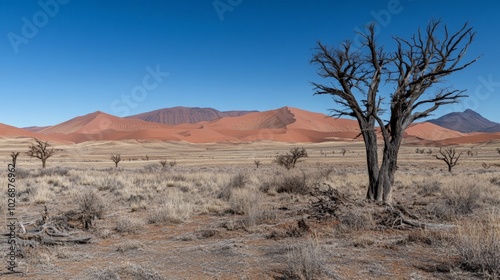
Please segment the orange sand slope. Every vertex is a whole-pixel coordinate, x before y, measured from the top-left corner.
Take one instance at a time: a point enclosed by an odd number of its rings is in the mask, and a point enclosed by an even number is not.
[[[141,140],[184,141],[194,143],[229,142],[247,142],[269,140],[273,141],[298,143],[303,142],[348,141],[356,141],[361,140],[358,123],[354,120],[333,118],[326,115],[289,107],[283,107],[275,110],[248,113],[240,116],[233,116],[223,117],[209,122],[205,121],[193,124],[187,124],[169,125],[130,118],[122,118],[99,112],[77,117],[57,125],[45,128],[38,132],[34,132],[5,125],[0,125],[0,137],[35,137],[54,141],[79,143],[88,141],[117,140],[126,140],[130,139]],[[425,122],[411,125],[405,132],[405,137],[428,143],[429,141],[441,144],[453,144],[483,142],[500,138],[500,133],[462,133]]]

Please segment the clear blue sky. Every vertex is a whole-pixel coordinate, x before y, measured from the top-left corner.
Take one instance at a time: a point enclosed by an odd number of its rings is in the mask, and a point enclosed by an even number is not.
[[[468,20],[478,33],[468,57],[484,55],[479,61],[466,70],[448,78],[447,83],[459,89],[467,89],[471,98],[459,106],[443,108],[436,115],[472,108],[491,120],[500,122],[500,71],[498,67],[500,39],[500,1],[455,1],[397,0],[363,1],[299,0],[101,0],[0,0],[0,87],[1,101],[0,122],[20,127],[52,125],[72,118],[99,110],[118,116],[130,115],[166,107],[181,106],[212,107],[221,110],[243,109],[250,110],[265,110],[278,108],[286,105],[323,113],[335,106],[327,96],[314,96],[310,81],[319,81],[315,67],[309,63],[317,40],[330,44],[356,39],[354,31],[375,20],[379,20],[380,32],[377,38],[381,44],[392,44],[391,35],[409,36],[420,26],[424,27],[430,18],[440,18],[453,29]],[[388,5],[396,5],[391,15],[387,17]],[[480,86],[487,80],[494,81],[488,86]]]

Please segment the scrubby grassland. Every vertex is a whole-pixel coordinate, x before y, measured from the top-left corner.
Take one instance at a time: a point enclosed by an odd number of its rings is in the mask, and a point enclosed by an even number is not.
[[[432,226],[424,229],[407,225],[387,214],[388,206],[363,201],[367,183],[362,142],[291,145],[273,143],[196,145],[177,143],[97,142],[70,146],[57,146],[59,153],[48,161],[48,169],[39,169],[40,162],[19,156],[17,169],[18,213],[20,220],[26,223],[42,219],[46,205],[49,218],[66,217],[73,232],[92,237],[89,244],[42,245],[35,242],[33,247],[23,247],[18,258],[20,274],[0,277],[26,279],[487,279],[500,278],[500,165],[500,157],[495,150],[499,143],[457,148],[464,153],[462,160],[450,174],[444,163],[435,159],[432,154],[416,152],[416,148],[438,150],[434,147],[404,146],[400,157],[394,195],[397,204],[407,211],[412,220]],[[305,146],[309,156],[298,163],[296,168],[288,171],[272,162],[274,156],[296,146]],[[334,214],[320,218],[317,208],[311,207],[331,188],[337,190],[343,199],[329,204]],[[1,154],[7,167],[10,152],[28,147],[25,140],[2,140]],[[71,219],[71,213],[88,213],[92,220],[88,230],[79,219]],[[6,195],[3,191],[0,198],[1,223],[5,225]],[[111,154],[121,154],[123,159],[117,170],[109,158]],[[162,167],[159,160],[176,161],[176,165]],[[7,244],[2,242],[0,252],[7,252]],[[467,150],[475,150],[478,154],[467,155]],[[258,169],[254,163],[257,158],[261,163]],[[4,167],[0,178],[7,178]],[[6,271],[6,264],[1,264],[2,271]],[[342,147],[348,151],[342,156]]]

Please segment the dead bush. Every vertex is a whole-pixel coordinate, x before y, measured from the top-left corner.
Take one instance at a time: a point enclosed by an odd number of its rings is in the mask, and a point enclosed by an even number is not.
[[[372,228],[374,224],[373,218],[371,212],[366,211],[366,209],[351,209],[353,210],[343,211],[339,216],[339,220],[344,230],[352,230],[357,231]]]
[[[415,184],[418,190],[418,194],[422,196],[430,196],[440,192],[441,190],[441,184],[439,181],[425,180],[423,182]]]
[[[91,217],[102,218],[104,214],[106,209],[106,205],[104,201],[101,196],[97,194],[92,190],[87,189],[76,196],[75,202],[78,207],[79,211],[87,217]]]
[[[139,232],[143,226],[143,224],[137,221],[131,220],[127,218],[122,218],[116,221],[115,230],[119,233],[126,233],[133,234]]]
[[[149,268],[145,268],[139,265],[131,264],[133,265],[127,265],[116,267],[107,268],[102,270],[98,270],[84,279],[101,280],[109,280],[130,279],[153,280],[165,280],[162,276],[155,271]]]
[[[480,197],[480,189],[475,185],[470,186],[457,186],[443,193],[443,198],[440,203],[434,206],[432,210],[437,217],[442,219],[449,220],[457,218],[457,217],[469,214],[473,212],[473,210],[479,207]]]
[[[128,240],[118,245],[117,246],[116,251],[123,253],[130,251],[142,249],[144,246],[140,241],[134,240]]]
[[[470,220],[461,224],[458,229],[456,239],[456,247],[462,259],[462,265],[464,269],[482,273],[486,279],[498,279],[500,276],[500,214],[498,213],[491,213],[488,218],[481,221]]]
[[[248,182],[247,176],[246,175],[242,173],[238,173],[237,175],[233,176],[228,184],[228,187],[232,189],[239,188],[244,188]]]
[[[276,185],[276,191],[279,193],[287,193],[300,194],[304,195],[309,193],[311,190],[308,184],[306,175],[303,171],[302,174],[288,174],[283,176],[277,180]]]
[[[178,193],[173,193],[165,198],[163,203],[159,206],[148,210],[148,223],[156,224],[175,223],[181,223],[188,219],[191,215],[193,211],[193,205],[184,197],[183,193],[179,191]]]
[[[495,177],[491,179],[490,182],[491,183],[494,185],[495,185],[500,187],[500,177]]]
[[[317,240],[308,239],[305,243],[295,247],[292,247],[287,255],[287,269],[284,274],[285,279],[292,279],[307,280],[318,279],[326,274],[325,265],[325,253],[322,247],[318,244]]]

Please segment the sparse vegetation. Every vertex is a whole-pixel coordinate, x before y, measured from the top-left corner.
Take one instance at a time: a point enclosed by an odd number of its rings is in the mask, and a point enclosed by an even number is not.
[[[55,152],[53,148],[49,148],[52,146],[47,142],[48,141],[44,142],[36,138],[34,138],[35,143],[30,145],[29,150],[26,154],[30,157],[40,159],[42,162],[42,168],[45,168],[47,159],[54,155]]]
[[[345,153],[348,151],[344,148],[342,148],[341,151],[340,151],[343,156],[345,156]]]
[[[247,151],[255,151],[255,146],[243,146],[231,151],[240,155],[227,154],[213,162],[212,153],[201,158],[196,154],[183,157],[183,166],[163,170],[159,159],[166,155],[157,154],[156,163],[132,162],[120,173],[109,166],[108,153],[101,153],[99,161],[66,165],[62,168],[35,168],[18,163],[17,172],[19,201],[27,202],[20,207],[30,217],[32,210],[46,206],[52,211],[46,226],[71,226],[70,231],[81,231],[76,236],[92,249],[66,251],[67,262],[57,264],[64,270],[79,260],[82,251],[100,261],[110,256],[96,244],[107,243],[106,248],[119,258],[138,256],[147,267],[153,265],[147,254],[168,256],[172,249],[181,252],[173,267],[161,268],[161,274],[178,276],[175,269],[181,268],[197,254],[200,258],[193,270],[184,274],[196,278],[210,260],[216,272],[221,264],[235,269],[249,256],[264,264],[253,269],[249,277],[263,277],[272,271],[281,273],[276,279],[336,279],[336,274],[331,271],[342,258],[350,270],[357,271],[359,278],[371,278],[374,271],[392,277],[410,277],[410,275],[381,267],[370,267],[365,271],[359,269],[360,261],[368,263],[380,249],[397,250],[399,255],[411,261],[410,267],[387,256],[382,257],[384,262],[393,265],[400,272],[407,268],[425,277],[437,270],[442,277],[467,279],[471,275],[494,279],[492,269],[477,264],[470,256],[475,254],[484,259],[493,254],[486,244],[475,251],[459,242],[470,242],[460,227],[477,222],[489,212],[498,210],[500,192],[498,171],[489,153],[480,153],[476,158],[460,157],[462,164],[471,168],[452,175],[439,170],[441,163],[431,157],[415,156],[415,146],[404,147],[396,182],[398,203],[391,206],[359,199],[365,191],[366,174],[363,166],[349,160],[357,156],[363,158],[363,143],[350,143],[348,161],[341,157],[325,158],[320,152],[324,144],[304,147],[313,157],[298,168],[287,171],[274,165],[261,165],[258,170],[249,165]],[[36,265],[49,265],[57,255],[34,247],[29,269],[37,271]],[[439,262],[432,253],[439,247],[439,251],[450,256],[449,261]],[[271,158],[268,146],[255,153],[260,159]],[[110,277],[133,277],[120,270],[108,270]],[[353,248],[340,256],[330,248]],[[310,247],[311,237],[321,258],[316,258]],[[337,279],[353,278],[342,269]],[[256,248],[265,248],[266,255],[255,255]],[[485,171],[480,164],[485,161],[492,166]],[[27,231],[35,222],[23,221]],[[94,169],[80,168],[86,164],[98,166]],[[415,158],[422,162],[423,169],[418,169]],[[420,258],[436,262],[431,266]],[[333,148],[340,155],[340,147]],[[237,165],[227,161],[237,160]],[[289,242],[294,246],[282,246]]]
[[[304,147],[303,148],[296,147],[291,149],[288,153],[283,154],[279,154],[275,157],[275,161],[279,166],[283,166],[284,167],[288,170],[289,170],[296,167],[295,166],[297,162],[300,158],[308,157],[307,152]]]
[[[254,163],[257,169],[258,169],[261,164],[260,160],[254,160]]]

